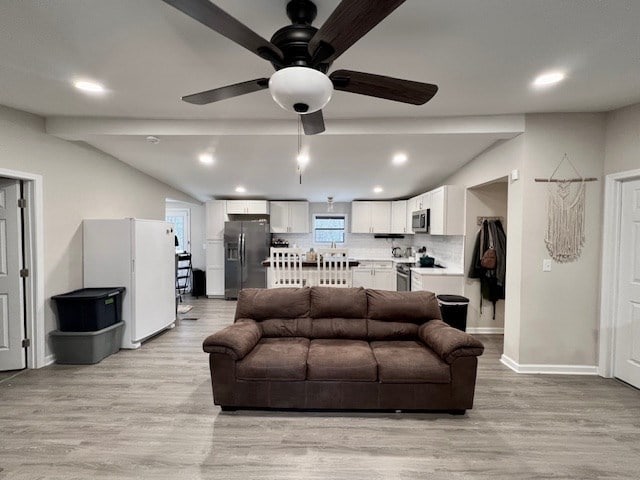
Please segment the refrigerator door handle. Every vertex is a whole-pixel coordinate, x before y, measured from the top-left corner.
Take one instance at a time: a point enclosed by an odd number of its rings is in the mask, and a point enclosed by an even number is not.
[[[238,234],[238,258],[241,264],[243,263],[243,259],[242,246],[243,236],[242,234]]]
[[[242,259],[243,263],[244,263],[246,255],[246,251],[245,234],[243,233],[241,234],[242,238],[241,251]]]

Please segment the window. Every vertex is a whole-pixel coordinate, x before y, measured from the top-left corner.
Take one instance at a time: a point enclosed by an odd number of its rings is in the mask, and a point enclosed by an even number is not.
[[[329,243],[333,242],[338,243],[345,243],[345,228],[346,222],[345,215],[335,214],[318,214],[314,216],[314,243]]]

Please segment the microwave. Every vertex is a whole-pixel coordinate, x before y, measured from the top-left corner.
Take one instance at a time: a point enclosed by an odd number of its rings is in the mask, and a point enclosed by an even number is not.
[[[412,214],[412,228],[413,232],[418,233],[429,233],[430,221],[430,208],[425,210],[415,211]]]

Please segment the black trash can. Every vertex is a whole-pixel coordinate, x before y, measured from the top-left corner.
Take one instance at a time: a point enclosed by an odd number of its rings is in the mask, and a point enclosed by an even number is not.
[[[59,326],[59,330],[63,332],[91,332],[101,330],[120,322],[122,318],[122,299],[125,287],[112,287],[110,288],[85,288],[52,297],[56,305]]]
[[[463,296],[442,294],[437,296],[443,319],[443,321],[453,327],[466,332],[467,314],[469,299]]]
[[[193,269],[192,274],[192,288],[191,295],[197,298],[201,296],[205,296],[206,292],[206,280],[205,271],[198,269]]]

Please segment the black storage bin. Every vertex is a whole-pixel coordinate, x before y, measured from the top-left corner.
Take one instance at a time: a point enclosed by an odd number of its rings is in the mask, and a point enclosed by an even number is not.
[[[58,315],[59,330],[63,332],[87,332],[98,331],[122,321],[122,299],[125,287],[112,287],[110,288],[85,288],[64,294],[51,297],[55,301]]]
[[[192,289],[191,294],[195,297],[205,296],[206,292],[206,280],[205,271],[198,269],[192,269]]]
[[[457,295],[449,295],[443,294],[437,296],[441,311],[443,321],[453,327],[466,332],[467,314],[469,299],[463,296]]]

